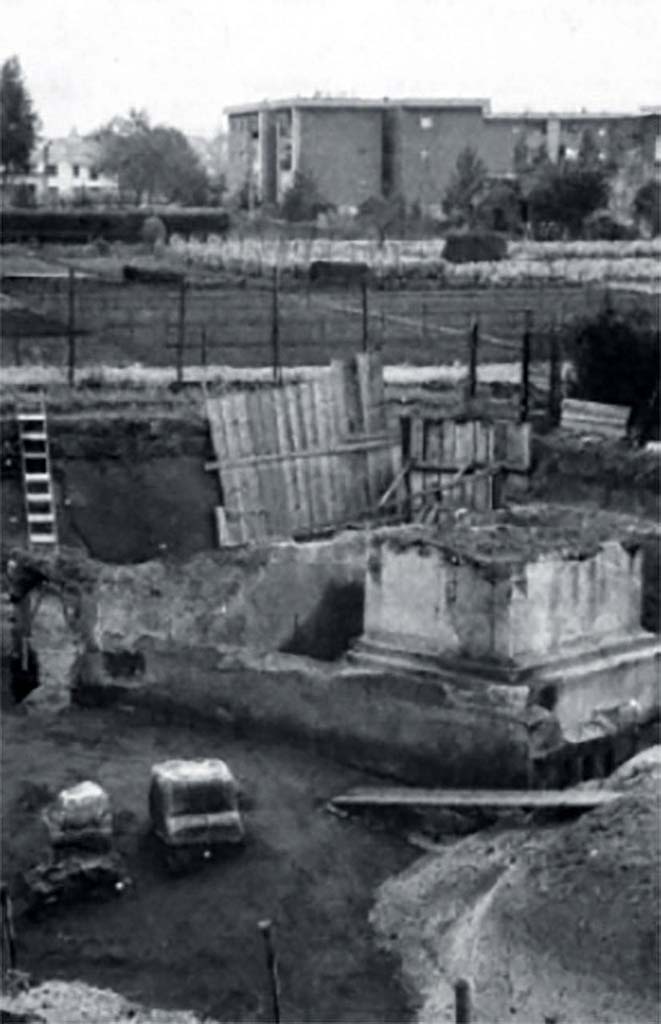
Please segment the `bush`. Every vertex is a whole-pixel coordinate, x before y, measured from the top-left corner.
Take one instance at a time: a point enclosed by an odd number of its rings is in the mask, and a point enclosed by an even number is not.
[[[503,259],[507,253],[507,242],[504,236],[495,232],[482,232],[451,233],[447,235],[443,255],[446,260],[455,263],[490,261],[497,261]]]
[[[284,195],[281,208],[282,216],[289,221],[304,221],[315,220],[319,213],[325,212],[330,207],[319,194],[316,184],[313,179],[301,171],[296,171],[293,183]]]
[[[156,216],[149,216],[144,222],[141,229],[141,238],[143,242],[153,248],[159,243],[164,243],[167,238],[167,229],[161,218]]]
[[[659,329],[645,312],[640,311],[626,314],[616,313],[607,305],[597,316],[581,321],[570,338],[575,370],[573,396],[585,400],[626,406],[632,409],[631,425],[644,439],[658,433],[658,404],[660,345]]]
[[[655,238],[661,233],[661,183],[651,180],[640,187],[636,194],[634,201],[634,213],[639,222],[642,222]]]
[[[598,210],[588,216],[584,222],[584,235],[587,240],[604,240],[611,241],[632,240],[638,238],[638,233],[633,225],[624,224],[618,221],[606,210]]]

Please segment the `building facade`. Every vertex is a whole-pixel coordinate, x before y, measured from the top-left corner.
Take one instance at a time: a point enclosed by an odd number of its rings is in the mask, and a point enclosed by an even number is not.
[[[283,100],[229,108],[228,185],[230,193],[246,192],[248,204],[280,202],[298,170],[313,179],[322,198],[339,209],[355,209],[368,198],[399,194],[410,204],[418,203],[424,209],[440,207],[460,152],[468,145],[476,150],[493,177],[513,176],[517,151],[538,152],[542,147],[552,161],[576,157],[584,131],[590,130],[602,159],[633,153],[641,177],[651,174],[661,159],[660,108],[641,108],[637,113],[492,113],[487,99],[448,100],[436,99],[368,100],[333,98]]]

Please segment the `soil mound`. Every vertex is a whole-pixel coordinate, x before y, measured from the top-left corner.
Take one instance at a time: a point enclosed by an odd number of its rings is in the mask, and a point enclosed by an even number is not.
[[[186,1011],[168,1011],[143,1009],[110,990],[96,988],[79,982],[49,981],[14,996],[0,996],[0,1008],[15,1019],[33,1020],[42,1024],[201,1024],[200,1018]],[[207,1017],[204,1024],[214,1024]]]
[[[595,1024],[625,1021],[642,1024],[658,1020],[659,992],[659,782],[661,778],[661,748],[657,747],[626,763],[608,782],[622,791],[622,798],[567,825],[524,831],[492,831],[461,840],[439,855],[424,858],[402,875],[383,883],[371,919],[384,944],[402,957],[405,976],[422,1001],[419,1020],[454,1020],[452,984],[460,976],[472,980],[477,1019],[486,1022],[509,1020]]]

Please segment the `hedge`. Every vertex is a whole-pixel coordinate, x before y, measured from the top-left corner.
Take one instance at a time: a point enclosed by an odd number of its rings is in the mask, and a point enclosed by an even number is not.
[[[503,259],[507,254],[507,241],[504,235],[494,232],[457,232],[447,234],[443,255],[444,259],[456,263],[495,261]]]
[[[78,244],[100,239],[115,242],[137,243],[141,241],[143,224],[153,213],[148,210],[129,209],[108,211],[82,210],[55,211],[49,210],[3,210],[0,220],[0,242],[5,243],[30,241],[34,240],[41,243]],[[205,237],[212,234],[223,235],[230,229],[230,218],[228,212],[221,209],[197,210],[157,211],[157,215],[164,223],[168,234]]]

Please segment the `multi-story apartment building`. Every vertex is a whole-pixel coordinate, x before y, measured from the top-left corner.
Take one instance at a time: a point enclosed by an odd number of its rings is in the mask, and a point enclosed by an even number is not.
[[[660,108],[641,108],[637,113],[492,113],[486,99],[447,100],[439,99],[363,100],[339,98],[287,99],[229,108],[229,165],[228,182],[230,193],[246,189],[251,201],[279,202],[298,169],[313,179],[322,198],[338,208],[356,208],[369,197],[399,193],[409,203],[417,203],[426,208],[440,205],[460,152],[468,145],[474,147],[494,177],[513,175],[515,154],[523,146],[532,152],[544,147],[551,161],[576,156],[584,130],[590,130],[605,161],[613,152],[635,152],[644,173],[650,173],[661,159]]]

